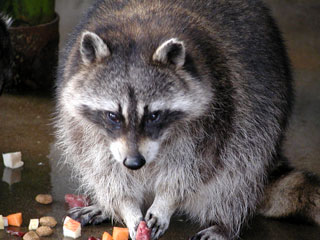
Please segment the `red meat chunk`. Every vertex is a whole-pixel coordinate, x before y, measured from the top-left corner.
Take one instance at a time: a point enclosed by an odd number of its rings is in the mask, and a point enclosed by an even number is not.
[[[12,235],[12,236],[23,237],[25,234],[25,232],[22,232],[14,230],[8,228],[6,231],[8,233]]]
[[[151,236],[151,231],[147,226],[146,222],[145,221],[141,221],[138,227],[136,236],[136,240],[150,240]]]
[[[78,207],[84,207],[89,206],[89,202],[90,202],[88,198],[87,197],[82,195],[66,194],[65,197],[65,202],[68,204],[69,208]]]

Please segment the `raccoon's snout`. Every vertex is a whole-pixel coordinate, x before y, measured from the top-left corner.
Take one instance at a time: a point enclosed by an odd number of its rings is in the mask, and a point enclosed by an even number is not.
[[[145,158],[140,154],[137,155],[132,157],[127,157],[123,162],[124,165],[128,168],[134,170],[140,169],[146,162]]]

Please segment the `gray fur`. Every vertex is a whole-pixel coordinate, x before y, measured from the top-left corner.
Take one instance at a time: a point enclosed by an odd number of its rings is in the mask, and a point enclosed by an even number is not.
[[[261,1],[241,0],[226,1],[222,0],[184,1],[171,0],[155,1],[116,1],[98,0],[76,28],[61,56],[58,73],[56,130],[57,142],[65,156],[64,162],[72,167],[83,188],[95,203],[96,208],[87,208],[74,211],[72,215],[85,222],[90,222],[88,212],[98,213],[99,220],[107,218],[125,222],[129,229],[131,238],[135,239],[136,226],[143,217],[152,229],[152,239],[158,239],[168,228],[172,213],[183,212],[204,226],[211,226],[196,235],[191,239],[234,239],[238,237],[241,227],[256,210],[271,175],[282,158],[281,153],[282,141],[293,99],[290,70],[287,57],[278,29]],[[108,57],[94,61],[80,61],[83,32],[92,32],[108,46]],[[142,154],[147,163],[134,172],[123,165],[124,159],[135,154]],[[172,52],[165,46],[173,40],[181,47]],[[155,118],[155,123],[148,120]],[[162,121],[160,127],[157,121]]]

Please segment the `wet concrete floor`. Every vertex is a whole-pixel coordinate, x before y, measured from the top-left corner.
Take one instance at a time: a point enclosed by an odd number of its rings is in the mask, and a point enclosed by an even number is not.
[[[5,169],[1,159],[0,164],[0,214],[5,215],[17,212],[23,212],[23,226],[17,230],[26,231],[30,218],[37,218],[47,215],[53,216],[59,221],[52,236],[44,239],[63,239],[61,221],[67,210],[64,200],[64,194],[76,192],[76,183],[69,179],[69,170],[56,166],[60,155],[53,145],[54,139],[50,122],[54,108],[53,99],[47,97],[29,94],[21,95],[12,95],[6,94],[0,97],[0,153],[6,152],[21,151],[24,164],[23,168],[16,170]],[[270,7],[284,34],[293,68],[296,85],[296,102],[285,146],[286,155],[291,159],[297,168],[304,169],[320,174],[320,16],[320,2],[316,0],[265,0]],[[249,229],[244,230],[242,238],[247,240],[268,239],[309,240],[320,239],[320,227],[299,223],[293,223],[259,217],[254,217]],[[61,47],[63,45],[70,30],[78,20],[82,11],[88,7],[93,0],[56,0],[56,9],[60,16]],[[198,226],[186,221],[181,217],[175,217],[172,222],[168,231],[162,239],[187,239],[198,230]],[[86,239],[90,236],[100,237],[103,231],[111,232],[112,226],[109,222],[101,225],[84,227],[81,239]],[[54,198],[54,203],[46,207],[37,203],[33,200],[38,193],[51,193]],[[0,230],[0,239],[18,239],[17,237],[13,237]]]

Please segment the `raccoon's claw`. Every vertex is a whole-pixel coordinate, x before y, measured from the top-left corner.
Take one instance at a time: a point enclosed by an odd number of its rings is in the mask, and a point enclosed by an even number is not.
[[[216,226],[212,226],[199,232],[189,240],[226,240],[229,238],[226,238],[223,234],[219,232],[219,230]]]
[[[169,221],[165,218],[161,218],[154,215],[153,213],[149,212],[148,212],[145,218],[148,228],[152,229],[151,230],[151,239],[154,239],[152,240],[158,239],[164,234],[167,229],[169,225]]]
[[[93,217],[89,222],[89,224],[96,225],[100,224],[105,221],[109,219],[103,215],[97,215]]]
[[[69,216],[73,219],[80,222],[82,226],[90,224],[94,224],[95,225],[100,223],[108,219],[97,206],[93,205],[94,206],[82,207],[76,207],[69,210],[68,215]]]

